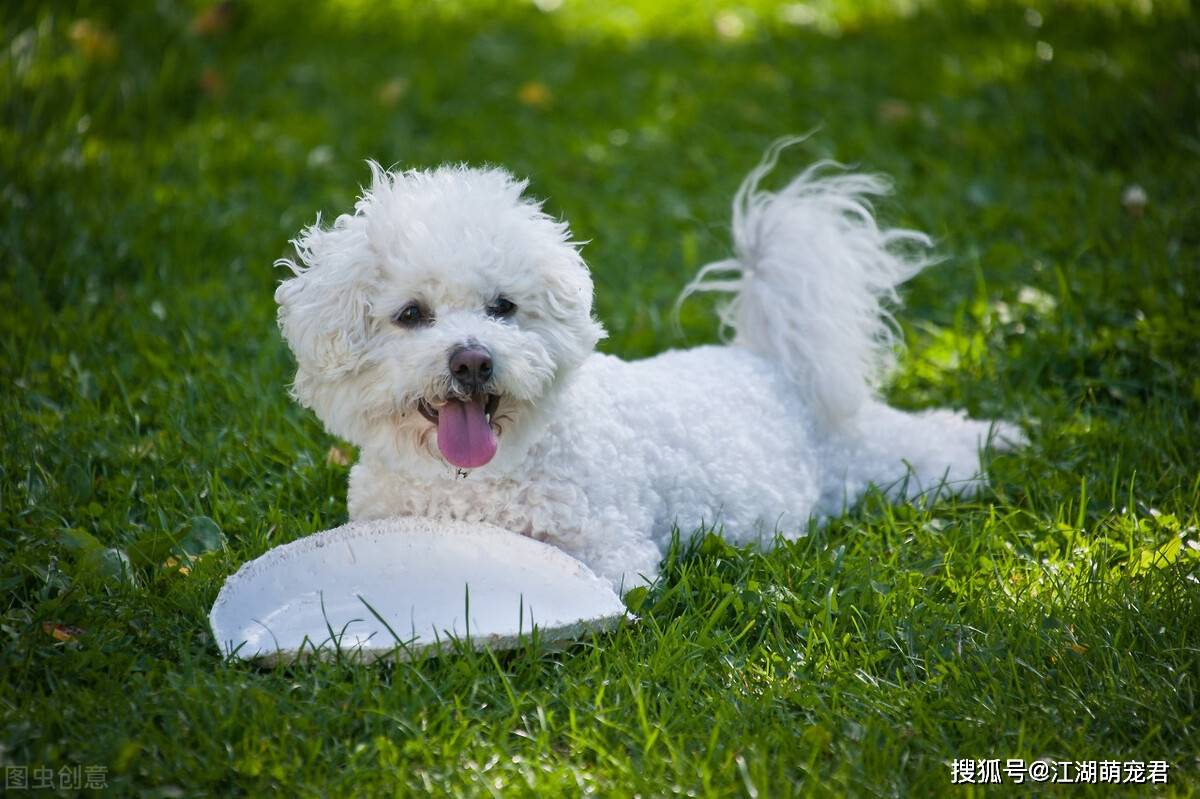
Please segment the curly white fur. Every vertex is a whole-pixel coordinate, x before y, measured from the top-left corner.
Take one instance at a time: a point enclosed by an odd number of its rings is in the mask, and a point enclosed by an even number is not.
[[[930,491],[974,492],[981,484],[980,452],[993,427],[950,411],[900,412],[873,398],[892,353],[886,304],[896,302],[895,287],[922,267],[923,260],[903,255],[923,235],[879,228],[864,198],[886,188],[879,178],[844,173],[822,178],[815,166],[776,194],[758,191],[758,182],[774,164],[779,144],[742,185],[734,205],[735,259],[706,267],[687,290],[728,290],[734,294],[722,317],[737,333],[731,346],[674,351],[633,363],[593,352],[604,331],[591,315],[592,281],[567,228],[521,195],[526,185],[501,170],[451,166],[425,171],[387,172],[372,163],[372,181],[352,213],[306,229],[295,243],[299,261],[282,260],[295,274],[277,289],[280,326],[299,363],[293,394],[334,432],[360,447],[361,457],[350,474],[349,507],[353,520],[403,515],[486,521],[557,544],[620,586],[652,578],[675,525],[685,533],[716,523],[733,542],[803,534],[810,519],[840,512],[874,483],[899,500]],[[500,399],[489,422],[499,437],[495,458],[468,473],[449,465],[437,447],[438,428],[424,412],[464,396],[448,365],[453,352],[467,344],[488,349],[495,368],[485,390]],[[428,310],[428,319],[414,327],[395,323],[397,311],[413,302]],[[517,308],[502,318],[490,310],[501,296]],[[1018,443],[1020,434],[1007,427],[1008,443]]]
[[[775,194],[757,189],[760,182],[774,167],[782,150],[800,139],[788,138],[777,141],[739,188],[733,204],[732,228],[735,258],[705,266],[683,292],[681,300],[698,291],[725,291],[734,296],[721,310],[722,324],[735,332],[734,342],[775,361],[830,424],[851,421],[872,389],[876,388],[894,365],[891,318],[886,305],[899,303],[895,288],[930,263],[914,251],[930,244],[928,237],[916,231],[879,228],[866,198],[887,193],[890,185],[880,176],[845,173],[822,178],[821,172],[837,165],[827,162],[816,163]]]

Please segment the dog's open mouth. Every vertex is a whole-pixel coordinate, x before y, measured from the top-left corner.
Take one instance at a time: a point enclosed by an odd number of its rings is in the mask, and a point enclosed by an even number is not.
[[[500,396],[495,394],[477,394],[465,399],[449,399],[437,408],[422,399],[418,405],[419,412],[437,428],[437,444],[442,455],[448,463],[461,469],[477,468],[486,464],[494,457],[498,446],[496,434],[491,424],[492,417],[498,407]]]

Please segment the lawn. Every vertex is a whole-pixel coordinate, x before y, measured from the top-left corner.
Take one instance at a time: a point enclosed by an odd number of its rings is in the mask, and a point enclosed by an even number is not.
[[[959,2],[815,0],[806,4],[651,2],[236,3],[227,9],[163,0],[137,4],[6,2],[0,12],[0,386],[0,763],[66,792],[75,766],[116,794],[151,796],[525,795],[980,795],[982,787],[950,784],[954,759],[1169,762],[1168,795],[1200,793],[1200,28],[1187,2]],[[414,167],[458,160],[506,164],[573,225],[595,277],[607,351],[630,358],[717,339],[711,304],[690,300],[676,330],[670,308],[685,280],[703,263],[728,255],[727,206],[740,179],[776,136],[816,131],[784,159],[788,171],[825,156],[893,175],[898,193],[879,207],[888,222],[929,230],[945,260],[910,283],[900,318],[908,347],[886,396],[901,407],[955,406],[1022,424],[1032,444],[993,463],[994,487],[975,500],[891,508],[877,498],[765,555],[685,533],[650,592],[630,598],[642,621],[560,652],[464,653],[412,665],[257,668],[221,659],[205,616],[225,576],[270,547],[345,521],[346,450],[286,396],[294,364],[274,325],[274,262],[301,226],[347,209],[367,175],[364,158]],[[1147,790],[1130,784],[1063,790],[1101,795]]]

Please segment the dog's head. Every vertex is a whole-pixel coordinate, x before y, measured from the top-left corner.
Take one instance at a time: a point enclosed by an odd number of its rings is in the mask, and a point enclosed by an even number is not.
[[[593,282],[566,225],[543,214],[539,203],[521,196],[526,184],[502,170],[449,166],[427,171],[388,172],[371,163],[372,181],[351,214],[341,215],[329,229],[316,222],[293,241],[298,258],[281,260],[295,274],[276,289],[280,327],[299,364],[293,392],[300,402],[315,411],[329,430],[402,471],[425,474],[511,465],[525,452],[566,376],[588,356],[604,333],[591,314]]]

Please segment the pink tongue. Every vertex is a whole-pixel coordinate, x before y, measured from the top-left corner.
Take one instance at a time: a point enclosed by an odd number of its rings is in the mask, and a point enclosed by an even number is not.
[[[477,468],[486,464],[493,458],[497,449],[497,441],[485,415],[485,399],[479,399],[466,402],[451,399],[438,410],[437,442],[442,455],[450,464],[463,469]]]

